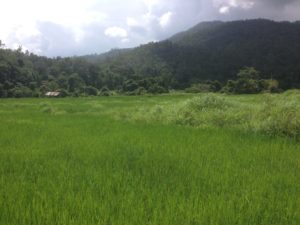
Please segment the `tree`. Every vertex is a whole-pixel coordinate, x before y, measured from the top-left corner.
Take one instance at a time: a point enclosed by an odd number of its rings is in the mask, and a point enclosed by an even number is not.
[[[83,82],[77,73],[73,73],[69,78],[68,80],[69,92],[74,92],[79,89],[83,87]]]
[[[66,75],[64,74],[60,74],[58,78],[57,77],[57,82],[60,88],[67,89],[68,89],[68,79]]]
[[[259,80],[260,78],[260,72],[258,71],[253,67],[246,67],[242,69],[238,72],[237,77],[239,78],[237,79],[244,80]]]
[[[98,94],[98,89],[95,89],[97,88],[90,86],[88,86],[84,88],[85,92],[86,95],[97,96]]]
[[[6,97],[6,91],[4,89],[4,85],[0,84],[0,98]]]
[[[133,92],[139,87],[136,81],[135,81],[131,79],[126,81],[125,82],[123,86],[123,91],[126,92]]]
[[[159,94],[166,93],[169,91],[167,90],[163,87],[159,85],[156,83],[154,84],[149,88],[148,92],[152,94]]]

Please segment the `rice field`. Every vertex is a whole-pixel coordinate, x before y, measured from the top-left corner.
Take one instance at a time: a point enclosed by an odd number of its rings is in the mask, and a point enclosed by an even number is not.
[[[279,95],[228,96],[214,95],[190,95],[180,94],[157,96],[80,98],[52,99],[4,99],[0,101],[0,225],[7,225],[168,225],[300,225],[300,175],[299,112],[300,100],[298,91]]]

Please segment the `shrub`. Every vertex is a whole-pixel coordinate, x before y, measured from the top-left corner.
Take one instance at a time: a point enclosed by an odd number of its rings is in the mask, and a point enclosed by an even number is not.
[[[141,87],[137,88],[134,92],[135,95],[143,95],[147,93],[147,91],[144,87]]]
[[[185,106],[188,110],[203,111],[213,109],[219,109],[223,110],[230,106],[230,103],[224,98],[221,97],[213,94],[209,94],[202,96],[193,98],[189,100],[187,100],[184,104],[184,108]]]
[[[156,84],[153,84],[150,88],[149,86],[148,92],[152,94],[158,94],[167,93],[168,91],[168,90],[161,86],[155,83]]]
[[[300,138],[300,120],[299,109],[296,104],[288,102],[289,103],[281,103],[285,105],[274,104],[274,102],[272,106],[269,104],[264,107],[257,115],[260,119],[259,124],[259,129],[266,133],[270,135],[274,135],[287,136],[298,139]]]
[[[200,93],[211,92],[212,90],[211,85],[208,84],[204,84],[200,83],[198,84],[194,84],[190,87],[186,89],[185,90],[186,93]]]
[[[262,133],[275,136],[291,137],[300,140],[300,91],[290,91],[280,95],[264,94],[259,95],[254,98],[250,97],[244,97],[236,96],[232,98],[214,94],[203,94],[196,97],[173,104],[165,104],[157,105],[151,108],[144,108],[131,113],[125,118],[140,121],[168,123],[198,127],[222,127],[231,128]],[[244,102],[243,99],[249,99]]]
[[[279,87],[279,83],[278,81],[273,79],[268,79],[270,80],[261,80],[261,85],[263,90],[268,92],[271,93],[279,93],[280,91]]]
[[[134,92],[137,88],[138,90],[139,85],[138,87],[137,81],[136,83],[134,80],[128,80],[124,83],[123,87],[123,91],[126,92]]]
[[[294,90],[289,90],[284,92],[284,96],[293,97],[300,97],[300,90],[296,89],[292,89]]]
[[[60,89],[59,91],[60,93],[59,97],[63,97],[61,98],[68,97],[69,96],[69,92],[68,91],[64,89]]]
[[[103,87],[100,91],[99,96],[106,96],[106,97],[110,96],[110,91],[107,87]]]
[[[9,90],[8,94],[9,92],[9,97],[19,98],[26,97],[32,97],[33,95],[33,94],[32,90],[27,87],[22,86],[20,87],[16,87],[10,90]]]
[[[84,89],[85,94],[89,96],[97,96],[98,94],[98,89],[94,87],[90,86],[86,86]]]
[[[81,95],[82,94],[78,91],[76,91],[70,94],[72,95],[70,96],[75,97],[80,97]]]
[[[6,97],[6,94],[4,89],[4,85],[0,84],[0,98],[2,98]]]

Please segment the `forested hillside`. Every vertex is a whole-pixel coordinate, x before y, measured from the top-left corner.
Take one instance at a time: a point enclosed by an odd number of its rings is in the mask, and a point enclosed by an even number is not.
[[[204,22],[187,31],[178,34],[167,40],[155,43],[151,43],[132,49],[119,50],[115,49],[106,54],[64,58],[48,58],[35,55],[28,52],[24,53],[21,48],[17,50],[8,50],[1,42],[0,57],[0,97],[16,97],[39,96],[48,91],[60,91],[65,95],[77,96],[82,95],[108,95],[111,90],[129,94],[158,93],[166,92],[171,89],[184,89],[194,86],[214,91],[234,91],[238,93],[255,93],[263,90],[272,83],[272,87],[281,90],[300,87],[300,22],[277,22],[261,20],[252,20],[228,22]],[[245,91],[238,91],[241,87]]]
[[[193,83],[201,82],[207,80],[217,80],[224,82],[230,79],[235,79],[239,70],[244,67],[253,67],[261,72],[262,78],[269,79],[273,78],[279,80],[281,87],[285,89],[288,88],[299,87],[300,83],[300,22],[277,22],[259,19],[257,20],[252,20],[228,22],[204,22],[185,32],[180,33],[172,37],[168,40],[156,43],[152,43],[142,46],[115,58],[115,63],[123,63],[123,65],[131,65],[137,73],[143,76],[161,74],[166,74],[166,70],[173,76],[171,76],[178,84],[180,88],[185,87]]]

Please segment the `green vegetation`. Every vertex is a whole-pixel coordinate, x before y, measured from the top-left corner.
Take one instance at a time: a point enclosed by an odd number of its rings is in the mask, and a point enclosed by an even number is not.
[[[300,164],[299,125],[299,91],[290,91],[283,94],[276,94],[232,96],[211,94],[171,94],[159,96],[124,96],[54,99],[0,99],[0,224],[65,225],[99,224],[162,225],[168,224],[255,225],[298,225],[300,221],[300,179],[299,168]]]
[[[174,124],[205,128],[227,128],[266,134],[272,136],[278,136],[289,137],[300,140],[300,91],[292,90],[282,94],[272,95],[268,94],[243,97],[244,96],[230,96],[215,94],[204,94],[187,100],[174,102],[170,101],[150,107],[141,107],[129,112],[121,113],[120,118],[132,121],[144,121],[150,123],[154,122],[168,124]]]
[[[276,92],[289,89],[300,88],[300,24],[288,22],[275,22],[267,20],[249,20],[245,21],[223,22],[214,22],[202,23],[187,31],[174,36],[167,40],[156,43],[151,43],[132,49],[115,50],[101,55],[61,58],[49,58],[37,56],[28,52],[23,52],[21,47],[15,51],[6,49],[0,41],[0,98],[13,97],[34,97],[43,96],[46,92],[61,91],[63,95],[76,97],[81,96],[108,95],[115,93],[130,95],[157,94],[166,93],[172,90],[186,90],[191,93],[200,92],[216,92],[220,91],[234,93],[245,93]],[[260,75],[254,77],[247,75]],[[104,88],[109,91],[102,92]]]
[[[0,40],[0,99],[0,177],[0,225],[16,224],[25,225],[83,225],[87,224],[112,225],[178,225],[182,224],[195,225],[300,225],[300,93],[300,29],[300,23],[276,22],[265,20],[250,20],[246,21],[202,23],[165,41],[143,45],[133,49],[113,50],[106,54],[63,58],[50,58],[34,55],[27,51],[6,49]],[[41,98],[46,95],[64,97],[59,99]]]

